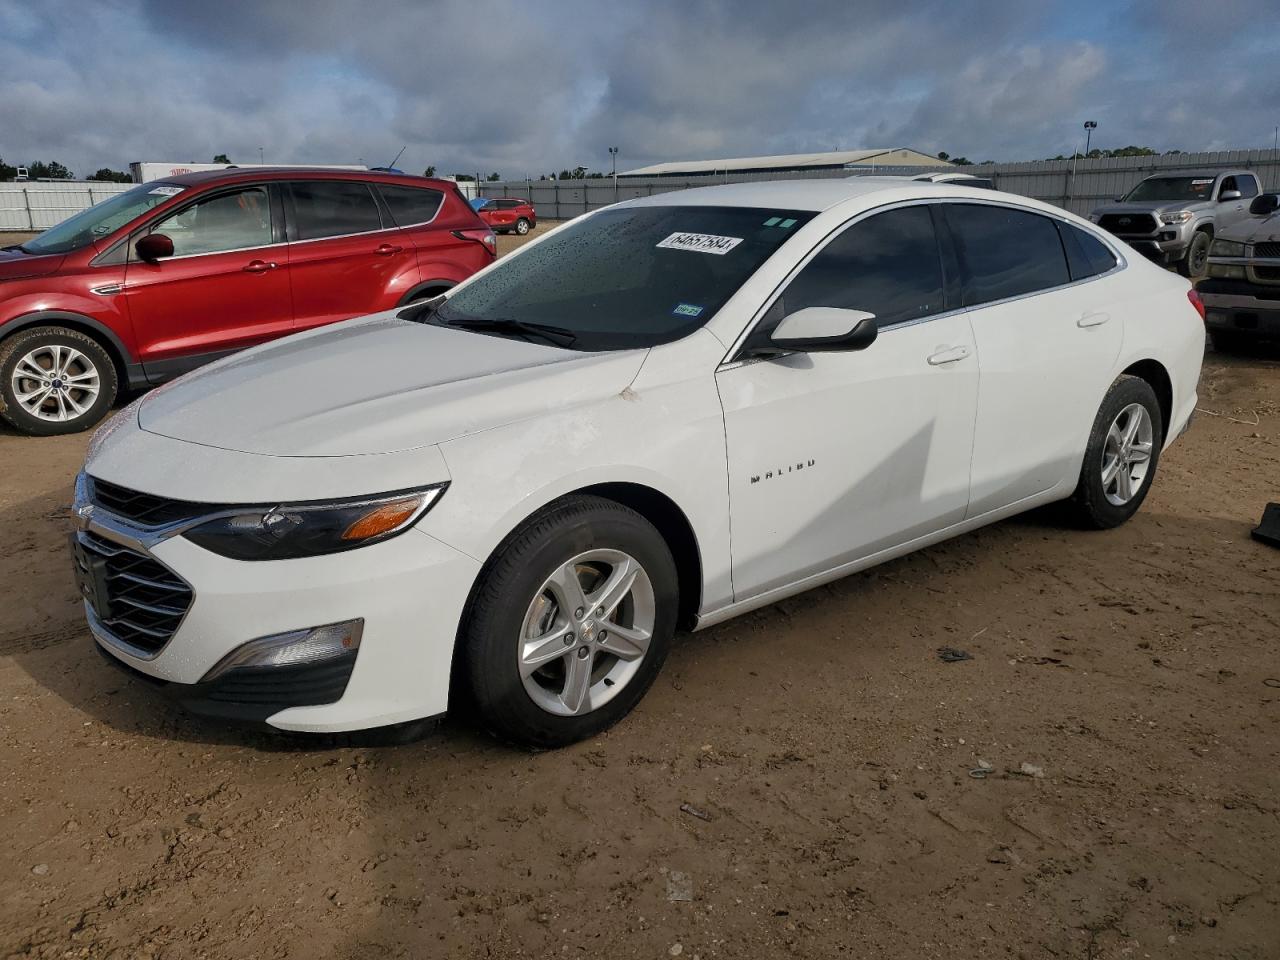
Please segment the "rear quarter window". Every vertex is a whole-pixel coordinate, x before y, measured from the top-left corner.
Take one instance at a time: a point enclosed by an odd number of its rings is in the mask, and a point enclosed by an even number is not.
[[[435,218],[443,200],[443,194],[439,191],[427,188],[392,186],[382,185],[379,189],[396,224],[401,227],[426,223]]]

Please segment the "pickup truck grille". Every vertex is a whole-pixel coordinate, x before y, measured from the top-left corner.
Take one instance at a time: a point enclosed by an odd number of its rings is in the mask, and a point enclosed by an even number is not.
[[[1280,242],[1271,241],[1254,244],[1254,255],[1260,258],[1280,258]]]
[[[1148,214],[1107,214],[1100,217],[1099,226],[1117,235],[1146,235],[1156,232],[1156,223],[1154,217]]]
[[[102,595],[85,595],[95,616],[114,637],[145,654],[154,655],[165,645],[177,629],[194,599],[192,589],[171,570],[154,558],[86,531],[77,534],[76,562],[80,577],[93,576],[90,567],[101,565]]]

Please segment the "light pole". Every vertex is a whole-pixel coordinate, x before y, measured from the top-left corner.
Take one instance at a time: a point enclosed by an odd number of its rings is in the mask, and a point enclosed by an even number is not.
[[[1086,133],[1086,141],[1085,158],[1088,158],[1091,140],[1092,131],[1097,128],[1098,125],[1096,121],[1085,121],[1083,125]]]
[[[612,175],[614,190],[614,202],[618,202],[618,185],[616,165],[617,156],[619,152],[619,148],[615,146],[609,146],[608,150],[611,156],[612,170],[611,175]]]
[[[261,145],[259,148],[260,158],[260,165],[264,163],[264,149]]]

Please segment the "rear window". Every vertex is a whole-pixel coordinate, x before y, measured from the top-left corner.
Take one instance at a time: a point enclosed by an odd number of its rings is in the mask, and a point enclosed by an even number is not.
[[[996,301],[1066,284],[1070,279],[1064,250],[1054,221],[1045,216],[996,205],[946,204],[944,208],[965,269],[964,304],[968,306]]]
[[[440,191],[424,188],[381,185],[379,189],[396,224],[401,227],[426,223],[434,218],[442,203],[443,195]]]
[[[445,326],[458,321],[513,321],[556,326],[573,334],[573,350],[604,350],[646,347],[680,339],[705,324],[740,286],[814,214],[802,211],[706,206],[650,206],[604,210],[575,222],[494,267],[450,296],[431,321]]]
[[[356,234],[380,230],[382,225],[377,205],[368,185],[360,182],[315,180],[291,183],[298,238],[303,240]]]

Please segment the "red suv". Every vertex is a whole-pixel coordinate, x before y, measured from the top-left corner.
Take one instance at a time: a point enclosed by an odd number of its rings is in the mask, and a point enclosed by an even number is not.
[[[451,182],[396,174],[279,169],[190,174],[143,184],[85,210],[23,244],[0,250],[0,415],[20,431],[41,436],[85,430],[105,416],[122,384],[132,389],[158,384],[219,356],[279,336],[435,296],[492,262],[496,255],[494,235]]]
[[[478,208],[479,216],[496,232],[514,232],[520,235],[526,235],[536,224],[536,211],[528,200],[513,198],[490,198]]]

